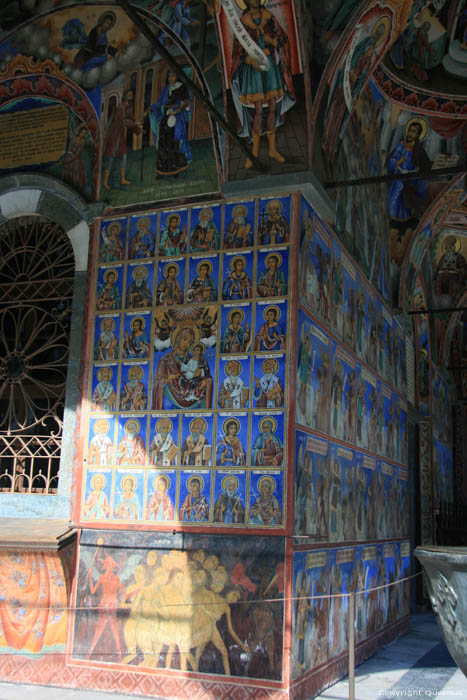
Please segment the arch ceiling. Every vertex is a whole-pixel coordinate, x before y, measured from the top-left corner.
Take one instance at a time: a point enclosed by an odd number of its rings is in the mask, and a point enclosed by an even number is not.
[[[464,0],[329,0],[314,4],[303,0],[250,0],[252,16],[243,0],[135,0],[130,7],[139,14],[128,16],[128,2],[69,2],[65,0],[5,0],[0,11],[0,121],[11,129],[11,120],[33,130],[41,114],[54,124],[54,152],[47,161],[44,147],[28,148],[26,136],[20,140],[25,154],[19,169],[47,173],[66,181],[89,202],[100,201],[110,207],[134,207],[156,199],[168,201],[218,192],[224,182],[311,170],[324,184],[335,203],[337,231],[366,274],[389,302],[405,311],[412,310],[422,278],[427,308],[439,310],[430,326],[434,355],[449,364],[451,338],[464,337],[462,317],[467,276],[467,213],[463,175],[467,137],[467,5]],[[170,109],[173,90],[178,90],[174,119],[184,145],[173,173],[156,153],[155,142],[171,148],[161,129],[161,111]],[[272,54],[278,67],[274,76],[268,73],[270,91],[267,105],[254,103],[254,79]],[[115,149],[108,142],[117,120],[127,119],[128,138]],[[263,6],[263,38],[254,44],[256,6]],[[0,164],[4,175],[19,167],[6,154]],[[399,177],[414,170],[421,176],[407,180]],[[51,140],[51,131],[43,127],[40,138]],[[358,186],[343,183],[364,179]]]

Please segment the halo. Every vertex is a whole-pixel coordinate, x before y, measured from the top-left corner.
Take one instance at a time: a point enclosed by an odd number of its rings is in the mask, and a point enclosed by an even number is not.
[[[421,117],[413,117],[407,121],[404,131],[404,136],[407,137],[407,133],[409,128],[415,123],[420,125],[421,129],[418,139],[420,143],[426,138],[428,128],[426,120]]]
[[[118,233],[122,232],[121,231],[121,224],[119,221],[113,220],[115,221],[110,221],[108,225],[108,230],[110,231],[111,228],[115,227],[118,229]]]
[[[135,431],[133,432],[139,433],[141,428],[139,421],[135,419],[130,419],[128,420],[127,420],[124,427],[124,431],[125,433],[129,431],[129,428],[131,424],[135,425]]]
[[[233,309],[227,314],[227,318],[230,324],[231,322],[232,324],[232,318],[235,313],[240,314],[241,318],[240,323],[244,321],[245,315],[244,311],[240,309]]]
[[[279,208],[279,212],[283,211],[282,210],[282,206],[283,206],[281,201],[277,199],[273,199],[269,201],[266,206],[266,210],[269,214],[270,212],[270,207],[273,205],[277,205]]]
[[[175,213],[171,212],[173,213],[168,214],[165,224],[166,224],[166,228],[169,228],[169,223],[170,219],[175,218],[176,218],[177,222],[177,226],[179,225],[181,220],[181,216],[179,214]]]
[[[276,490],[277,486],[277,485],[274,478],[268,475],[261,476],[257,483],[257,487],[258,491],[261,491],[261,487],[263,483],[269,483],[271,488],[271,495]]]
[[[237,5],[242,11],[243,12],[247,10],[248,8],[248,7],[244,0],[235,0],[235,1]],[[263,6],[265,1],[266,0],[261,0],[261,6]]]
[[[156,488],[156,483],[160,480],[161,480],[165,481],[166,487],[166,491],[168,491],[170,487],[171,481],[169,477],[165,474],[159,474],[154,478],[153,482],[153,486],[155,490]]]
[[[170,418],[165,417],[161,417],[163,418],[158,419],[155,425],[156,432],[159,432],[159,427],[161,422],[164,421],[168,421],[170,424],[169,432],[171,432],[173,429],[173,423]]]
[[[178,264],[174,262],[169,262],[171,263],[166,264],[163,270],[163,273],[166,278],[168,277],[168,272],[169,268],[174,267],[176,268],[176,276],[178,276],[180,269]]]
[[[270,422],[272,425],[272,430],[273,434],[276,431],[277,427],[277,420],[272,416],[264,416],[259,422],[259,428],[260,432],[263,432],[263,427],[265,422]]]
[[[450,242],[454,241],[454,249],[455,253],[458,253],[460,249],[461,245],[460,239],[455,236],[451,234],[445,238],[442,244],[442,247],[443,251],[446,251],[446,244],[447,244],[449,240]]]
[[[138,231],[142,226],[147,227],[151,226],[150,225],[150,221],[149,217],[144,216],[137,220],[136,227]]]
[[[103,370],[108,370],[110,373],[110,378],[106,381],[110,381],[110,380],[112,377],[113,371],[112,373],[112,368],[108,366],[104,366],[100,368],[97,373],[97,379],[98,377],[99,381],[102,381],[102,378],[101,380]]]
[[[273,252],[275,253],[271,253],[266,256],[265,261],[266,267],[268,264],[269,259],[273,258],[274,256],[277,260],[277,268],[281,267],[283,260],[281,254],[277,252]]]
[[[205,485],[203,477],[197,474],[188,478],[186,484],[187,490],[191,491],[190,490],[191,483],[192,483],[194,479],[198,480],[200,483],[200,492],[202,492],[204,488]]]
[[[201,352],[203,356],[206,349],[206,346],[200,341],[195,343],[189,347],[192,352],[197,347],[201,348]]]
[[[124,482],[128,480],[131,480],[133,489],[131,490],[135,490],[137,486],[137,481],[135,476],[130,474],[127,474],[122,477],[120,484],[122,489],[124,490]]]
[[[240,255],[233,257],[233,258],[230,263],[230,268],[233,272],[234,270],[236,261],[241,260],[243,261],[245,269],[247,265],[246,259],[244,256]]]
[[[211,261],[207,260],[201,260],[198,264],[196,268],[197,273],[199,273],[200,267],[203,265],[207,265],[208,267],[208,275],[210,275],[212,271],[213,267],[213,265]]]
[[[228,374],[230,370],[231,366],[232,367],[238,368],[238,374],[240,374],[242,370],[242,368],[241,363],[237,360],[231,360],[226,363],[225,368],[225,373]]]
[[[371,34],[375,40],[375,48],[379,46],[382,42],[387,34],[388,30],[390,26],[390,21],[388,17],[383,17],[376,22],[371,31]]]
[[[115,328],[115,321],[112,317],[108,316],[106,317],[105,317],[101,320],[100,327],[103,332],[104,328],[104,324],[106,320],[110,319],[112,322],[112,332]]]
[[[103,21],[106,16],[110,17],[112,21],[112,24],[109,30],[115,25],[116,21],[116,16],[115,12],[108,10],[106,10],[106,11],[102,13],[98,19],[97,24],[98,25],[100,25]]]
[[[274,363],[275,368],[273,372],[274,374],[278,372],[279,366],[278,360],[274,358],[267,358],[262,362],[261,367],[263,372],[265,372],[264,366],[269,362],[270,363]]]
[[[200,431],[202,435],[203,434],[205,433],[208,427],[207,421],[204,418],[200,417],[195,417],[190,421],[189,428],[191,433],[193,430],[193,425],[195,421],[201,421],[203,424],[203,429]]]
[[[104,418],[103,418],[96,420],[94,424],[94,434],[97,431],[101,432],[100,429],[101,428],[103,429],[102,432],[108,432],[110,429],[110,424],[108,420]]]
[[[263,313],[263,317],[266,322],[266,316],[267,312],[273,309],[276,311],[276,321],[280,320],[281,312],[280,308],[276,305],[272,305],[266,307]]]
[[[135,370],[138,370],[138,374],[137,378],[140,379],[143,377],[144,372],[142,367],[138,365],[131,365],[128,371],[128,377],[131,377],[132,374],[135,374]]]
[[[133,325],[135,321],[139,320],[141,323],[141,328],[143,331],[146,325],[146,321],[143,317],[139,316],[137,316],[133,318],[130,324],[130,326],[133,330]]]
[[[195,326],[187,324],[174,330],[171,335],[171,342],[172,348],[175,348],[178,338],[179,334],[188,329],[193,333],[193,340],[190,345],[195,344],[193,343],[199,342],[200,338],[200,333],[199,329]]]
[[[114,274],[115,276],[115,282],[118,278],[118,271],[114,268],[109,268],[104,272],[103,277],[104,282],[107,282],[107,278],[110,273]]]
[[[148,270],[147,267],[143,266],[139,266],[135,268],[133,272],[133,279],[135,279],[135,276],[138,271],[142,270],[144,279],[146,279],[148,274]]]
[[[236,418],[230,417],[224,421],[222,427],[224,434],[228,434],[228,425],[233,422],[236,425],[237,429],[237,435],[240,431],[240,421]]]
[[[232,211],[232,218],[236,219],[235,218],[240,215],[246,216],[248,212],[247,207],[243,204],[239,204],[234,207]]]
[[[106,478],[103,474],[99,473],[95,474],[91,477],[90,482],[91,488],[95,489],[95,484],[97,479],[100,479],[103,483],[102,488],[105,488],[106,484]]]
[[[238,490],[239,486],[239,482],[238,478],[234,475],[233,474],[229,474],[225,476],[224,477],[221,482],[222,489],[225,491],[226,489],[226,484],[227,480],[231,479],[235,481],[236,484],[235,489]]]
[[[212,219],[214,215],[212,209],[208,207],[205,207],[201,209],[198,216],[199,220],[201,220],[201,215],[205,212],[207,212],[209,215],[209,220],[211,220]]]

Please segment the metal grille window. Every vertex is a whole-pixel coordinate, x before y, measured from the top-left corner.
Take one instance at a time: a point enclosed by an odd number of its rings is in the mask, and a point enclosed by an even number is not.
[[[28,216],[10,220],[0,226],[0,492],[11,492],[52,494],[57,492],[69,344],[69,338],[74,272],[74,258],[72,246],[65,232],[53,222],[38,216]]]

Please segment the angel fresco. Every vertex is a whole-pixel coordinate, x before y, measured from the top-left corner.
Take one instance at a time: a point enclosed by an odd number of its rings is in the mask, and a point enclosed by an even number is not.
[[[84,157],[86,151],[92,148],[89,136],[89,127],[85,124],[79,124],[70,136],[67,150],[61,161],[63,168],[63,180],[79,192],[86,196],[91,194],[92,187],[87,183],[91,179],[88,174]]]
[[[77,18],[73,18],[69,20],[63,25],[62,30],[63,37],[61,47],[67,49],[79,49],[74,59],[74,66],[84,72],[88,72],[97,66],[100,66],[106,62],[109,57],[114,57],[117,53],[117,49],[113,42],[109,41],[107,34],[116,24],[116,16],[113,11],[109,10],[103,13],[98,19],[97,24],[90,30],[89,34],[86,33],[83,22]]]

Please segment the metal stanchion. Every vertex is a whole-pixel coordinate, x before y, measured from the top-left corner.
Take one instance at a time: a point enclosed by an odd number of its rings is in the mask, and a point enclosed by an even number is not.
[[[348,663],[349,669],[348,673],[349,677],[349,700],[355,700],[355,593],[351,592],[349,596],[348,621],[349,639],[349,652],[348,650],[349,658]]]

